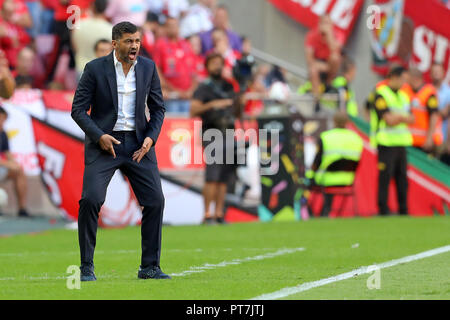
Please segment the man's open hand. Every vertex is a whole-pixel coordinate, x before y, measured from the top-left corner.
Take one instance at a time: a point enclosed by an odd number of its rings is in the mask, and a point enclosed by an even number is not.
[[[112,154],[115,159],[116,157],[116,155],[114,149],[113,144],[118,144],[122,143],[110,135],[106,134],[105,134],[100,137],[99,143],[102,150],[106,151]]]
[[[134,152],[133,157],[132,156],[133,161],[137,161],[139,163],[147,152],[148,152],[153,144],[153,140],[151,138],[147,137],[144,140],[142,147],[138,150]]]

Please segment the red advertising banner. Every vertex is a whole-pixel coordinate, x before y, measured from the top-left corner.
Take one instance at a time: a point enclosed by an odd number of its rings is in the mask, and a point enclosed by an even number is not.
[[[77,221],[79,205],[78,201],[81,197],[84,167],[84,145],[81,139],[72,136],[33,117],[32,122],[43,183],[47,189],[50,199],[64,217]],[[116,172],[108,188],[106,200],[99,214],[99,225],[103,227],[135,225],[140,223],[141,211],[130,185],[120,172]]]
[[[328,13],[336,28],[343,33],[343,37],[346,42],[352,30],[363,4],[364,0],[267,0],[270,2],[277,8],[289,16],[296,21],[310,28],[314,28],[317,24],[320,16]]]
[[[47,108],[49,108],[61,111],[66,111],[70,112],[71,111],[74,94],[74,91],[48,90],[42,90],[42,97],[43,101]]]
[[[163,124],[155,149],[157,155],[158,167],[163,170],[179,170],[202,169],[204,166],[202,155],[201,132],[201,119],[179,118],[174,118],[166,117]]]
[[[415,66],[424,73],[427,80],[432,63],[441,63],[447,71],[446,80],[450,81],[450,67],[449,63],[450,51],[450,29],[447,24],[450,19],[450,11],[438,1],[416,0],[375,0],[372,13],[374,21],[378,21],[378,25],[374,24],[369,28],[370,32],[373,55],[373,70],[383,75],[385,74],[390,62],[397,62],[407,66]]]
[[[57,130],[38,120],[34,119],[32,121],[36,143],[36,147],[40,165],[42,169],[42,179],[49,193],[50,198],[54,205],[58,207],[63,215],[69,218],[76,219],[78,212],[78,201],[81,196],[81,192],[84,167],[84,146],[82,142],[67,135]]]

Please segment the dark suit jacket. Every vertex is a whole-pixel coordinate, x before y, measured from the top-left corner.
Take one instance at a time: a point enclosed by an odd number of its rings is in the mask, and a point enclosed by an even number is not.
[[[114,64],[113,52],[107,56],[93,60],[86,64],[85,68],[76,90],[72,106],[71,116],[85,133],[85,164],[91,163],[103,152],[98,143],[100,138],[104,134],[111,134],[117,120],[118,112],[118,99],[116,75]],[[165,108],[161,90],[159,77],[154,62],[149,59],[139,56],[135,67],[136,83],[136,109],[135,114],[136,134],[140,145],[146,137],[150,137],[154,142],[150,152],[145,156],[149,157],[154,156],[154,146],[159,135],[165,114]],[[149,108],[150,118],[149,122],[145,115],[145,105]],[[91,107],[91,114],[86,113]]]

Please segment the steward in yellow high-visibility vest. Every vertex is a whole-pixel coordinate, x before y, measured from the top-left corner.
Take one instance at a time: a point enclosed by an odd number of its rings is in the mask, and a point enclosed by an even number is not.
[[[405,75],[406,69],[400,66],[395,66],[390,69],[387,81],[377,86],[374,97],[372,107],[370,111],[371,136],[372,140],[376,145],[378,150],[378,168],[379,172],[378,187],[378,207],[380,215],[387,215],[389,211],[387,206],[388,188],[392,177],[396,180],[397,195],[400,214],[407,214],[407,181],[406,170],[407,164],[406,151],[406,147],[411,146],[413,141],[408,125],[414,122],[414,117],[410,111],[410,101],[408,95],[401,89],[405,82]]]
[[[355,172],[361,157],[363,149],[363,142],[359,135],[353,131],[345,128],[348,121],[348,115],[343,111],[337,111],[334,116],[335,128],[324,132],[320,135],[320,139],[318,143],[318,150],[312,166],[312,171],[307,176],[313,180],[316,185],[324,187],[345,186],[349,186],[353,184],[355,179]],[[327,216],[331,208],[332,195],[326,194],[323,209],[321,215]]]
[[[341,110],[345,109],[348,114],[354,117],[358,117],[358,106],[356,100],[354,91],[351,89],[350,85],[355,77],[356,73],[356,66],[353,60],[348,57],[346,57],[343,61],[341,68],[341,75],[334,79],[332,83],[333,88],[337,90],[339,94],[339,104]]]

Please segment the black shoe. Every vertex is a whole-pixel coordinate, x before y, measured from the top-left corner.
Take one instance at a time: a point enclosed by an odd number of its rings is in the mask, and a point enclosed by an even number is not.
[[[150,267],[142,269],[140,266],[138,273],[138,278],[141,279],[171,279],[171,277],[163,272],[162,271],[159,267],[152,266]]]
[[[218,217],[217,219],[216,217],[216,222],[219,224],[228,224],[224,219],[224,217]]]
[[[95,281],[97,280],[94,272],[94,267],[86,266],[81,266],[80,269],[81,272],[80,277],[80,281]]]
[[[21,217],[31,217],[28,212],[24,209],[20,209],[18,213],[18,216]]]
[[[203,221],[203,224],[207,225],[211,225],[216,224],[216,220],[214,218],[210,217],[207,218],[206,217]]]

